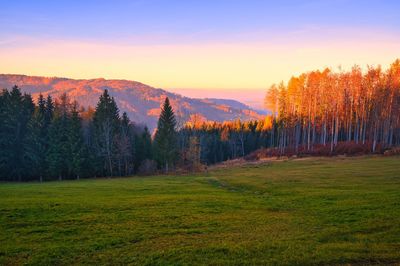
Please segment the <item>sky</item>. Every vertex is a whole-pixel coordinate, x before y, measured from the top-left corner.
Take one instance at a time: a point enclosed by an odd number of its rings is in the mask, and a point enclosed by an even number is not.
[[[80,1],[69,0],[45,1],[0,0],[0,73],[6,73],[77,78],[107,78],[136,80],[152,86],[182,93],[188,96],[212,97],[225,95],[247,102],[256,101],[271,84],[286,81],[292,76],[308,71],[327,67],[349,69],[355,64],[363,66],[380,64],[385,67],[400,56],[400,1],[316,0],[269,1],[265,0],[171,0],[96,1],[92,0]]]

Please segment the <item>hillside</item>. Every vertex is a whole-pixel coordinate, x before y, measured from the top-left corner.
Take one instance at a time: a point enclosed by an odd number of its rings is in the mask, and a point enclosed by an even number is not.
[[[262,110],[255,108],[249,106],[249,105],[236,100],[230,99],[210,98],[205,98],[205,100],[209,101],[215,104],[222,105],[227,105],[231,107],[236,109],[247,110],[251,110],[251,109],[255,111],[259,114],[265,115],[270,114],[272,113],[266,110]]]
[[[186,97],[160,89],[157,89],[139,82],[126,80],[86,79],[51,78],[45,77],[18,75],[0,74],[0,88],[10,88],[15,85],[19,86],[24,92],[31,93],[35,99],[40,93],[57,97],[63,93],[67,93],[72,99],[76,100],[83,106],[95,106],[101,93],[107,88],[110,93],[115,99],[121,111],[127,112],[132,121],[139,123],[145,123],[150,129],[154,129],[156,126],[161,104],[164,101],[165,97],[169,97],[178,119],[178,123],[182,124],[188,120],[193,114],[206,120],[219,121],[231,120],[239,118],[242,120],[257,119],[261,117],[261,114],[247,106],[233,100],[224,101],[213,99],[194,99]]]

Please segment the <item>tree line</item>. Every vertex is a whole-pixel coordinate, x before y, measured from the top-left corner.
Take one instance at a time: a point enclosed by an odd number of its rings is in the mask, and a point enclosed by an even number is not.
[[[126,176],[136,174],[151,174],[157,171],[164,173],[178,169],[194,171],[200,169],[204,166],[247,155],[257,149],[266,145],[270,136],[271,121],[268,116],[264,121],[227,121],[222,123],[202,121],[191,121],[178,129],[174,112],[168,98],[165,99],[153,138],[146,127],[131,122],[125,112],[121,116],[116,102],[106,89],[100,97],[96,108],[82,108],[65,94],[54,100],[50,95],[45,98],[40,94],[35,104],[30,94],[22,94],[18,87],[14,87],[9,91],[5,89],[0,94],[0,178],[7,181],[52,180],[75,179],[94,177]]]
[[[106,89],[100,97],[96,107],[85,109],[70,100],[66,94],[55,100],[50,96],[44,97],[40,94],[35,104],[30,94],[22,94],[18,87],[0,92],[0,179],[9,181],[78,179],[84,177],[125,176],[135,174],[150,174],[158,171],[167,173],[175,169],[197,170],[207,165],[241,157],[250,157],[258,150],[270,150],[272,155],[314,153],[322,148],[326,151],[322,155],[335,154],[343,143],[362,146],[364,153],[379,152],[400,145],[400,60],[396,60],[385,72],[379,67],[369,67],[365,74],[357,65],[351,71],[336,73],[330,70],[308,72],[291,78],[287,84],[272,85],[265,98],[266,107],[273,113],[258,121],[229,121],[221,122],[203,121],[194,115],[191,120],[178,129],[176,119],[168,98],[165,99],[153,139],[147,127],[131,122],[125,112],[121,116],[115,100]]]

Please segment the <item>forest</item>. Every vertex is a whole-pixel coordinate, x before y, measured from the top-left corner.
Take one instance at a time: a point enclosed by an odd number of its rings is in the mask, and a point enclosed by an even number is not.
[[[329,149],[332,153],[339,142],[353,142],[357,144],[367,144],[372,152],[400,145],[400,60],[396,60],[387,71],[383,71],[380,66],[376,67],[369,66],[364,75],[359,66],[354,66],[351,71],[336,73],[328,69],[306,73],[296,77],[292,77],[287,84],[272,85],[268,92],[266,98],[266,105],[274,114],[274,120],[271,139],[271,145],[277,147],[283,152],[288,146],[298,151],[300,147],[305,150],[311,150],[317,145],[329,146]]]
[[[120,114],[119,108],[107,90],[101,95],[95,108],[84,108],[64,94],[57,99],[40,95],[36,103],[29,94],[22,94],[17,85],[10,90],[4,89],[0,94],[0,179],[10,181],[77,179],[91,177],[127,176],[137,174],[167,173],[172,170],[196,171],[215,163],[237,158],[255,159],[254,155],[261,152],[266,156],[299,155],[323,155],[381,153],[400,145],[400,60],[396,60],[385,72],[379,67],[369,67],[365,73],[357,65],[349,71],[334,72],[329,69],[305,73],[290,79],[287,84],[272,85],[267,92],[265,100],[266,108],[272,112],[260,121],[228,121],[222,122],[204,121],[193,115],[191,120],[178,128],[173,109],[167,97],[162,107],[157,129],[153,134],[144,126],[130,121],[126,113]]]
[[[15,181],[65,179],[78,179],[82,177],[119,176],[130,175],[140,170],[142,165],[151,158],[152,149],[150,132],[144,127],[134,125],[129,119],[125,113],[120,116],[118,108],[113,98],[109,95],[107,90],[102,94],[95,109],[90,108],[86,110],[80,107],[77,102],[72,102],[66,94],[54,100],[49,95],[46,99],[40,94],[36,105],[29,94],[22,94],[19,88],[15,86],[9,91],[4,89],[0,96],[0,175],[2,180]]]

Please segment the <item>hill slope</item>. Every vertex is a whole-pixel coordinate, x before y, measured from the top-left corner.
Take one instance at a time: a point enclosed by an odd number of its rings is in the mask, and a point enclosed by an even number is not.
[[[63,93],[67,93],[72,99],[76,100],[83,106],[95,106],[101,93],[107,88],[110,93],[115,99],[121,111],[125,111],[134,122],[141,123],[145,123],[151,129],[155,128],[159,116],[160,106],[166,97],[169,97],[172,105],[176,113],[179,123],[183,123],[190,119],[191,115],[195,114],[207,120],[220,121],[231,120],[239,118],[242,120],[257,119],[261,117],[259,113],[244,105],[236,101],[219,101],[203,99],[194,99],[186,97],[160,89],[154,88],[136,81],[120,80],[92,79],[87,80],[83,79],[53,78],[33,76],[0,74],[0,88],[10,88],[15,85],[19,86],[24,92],[31,93],[35,99],[41,92],[44,96],[49,94],[56,98]]]

